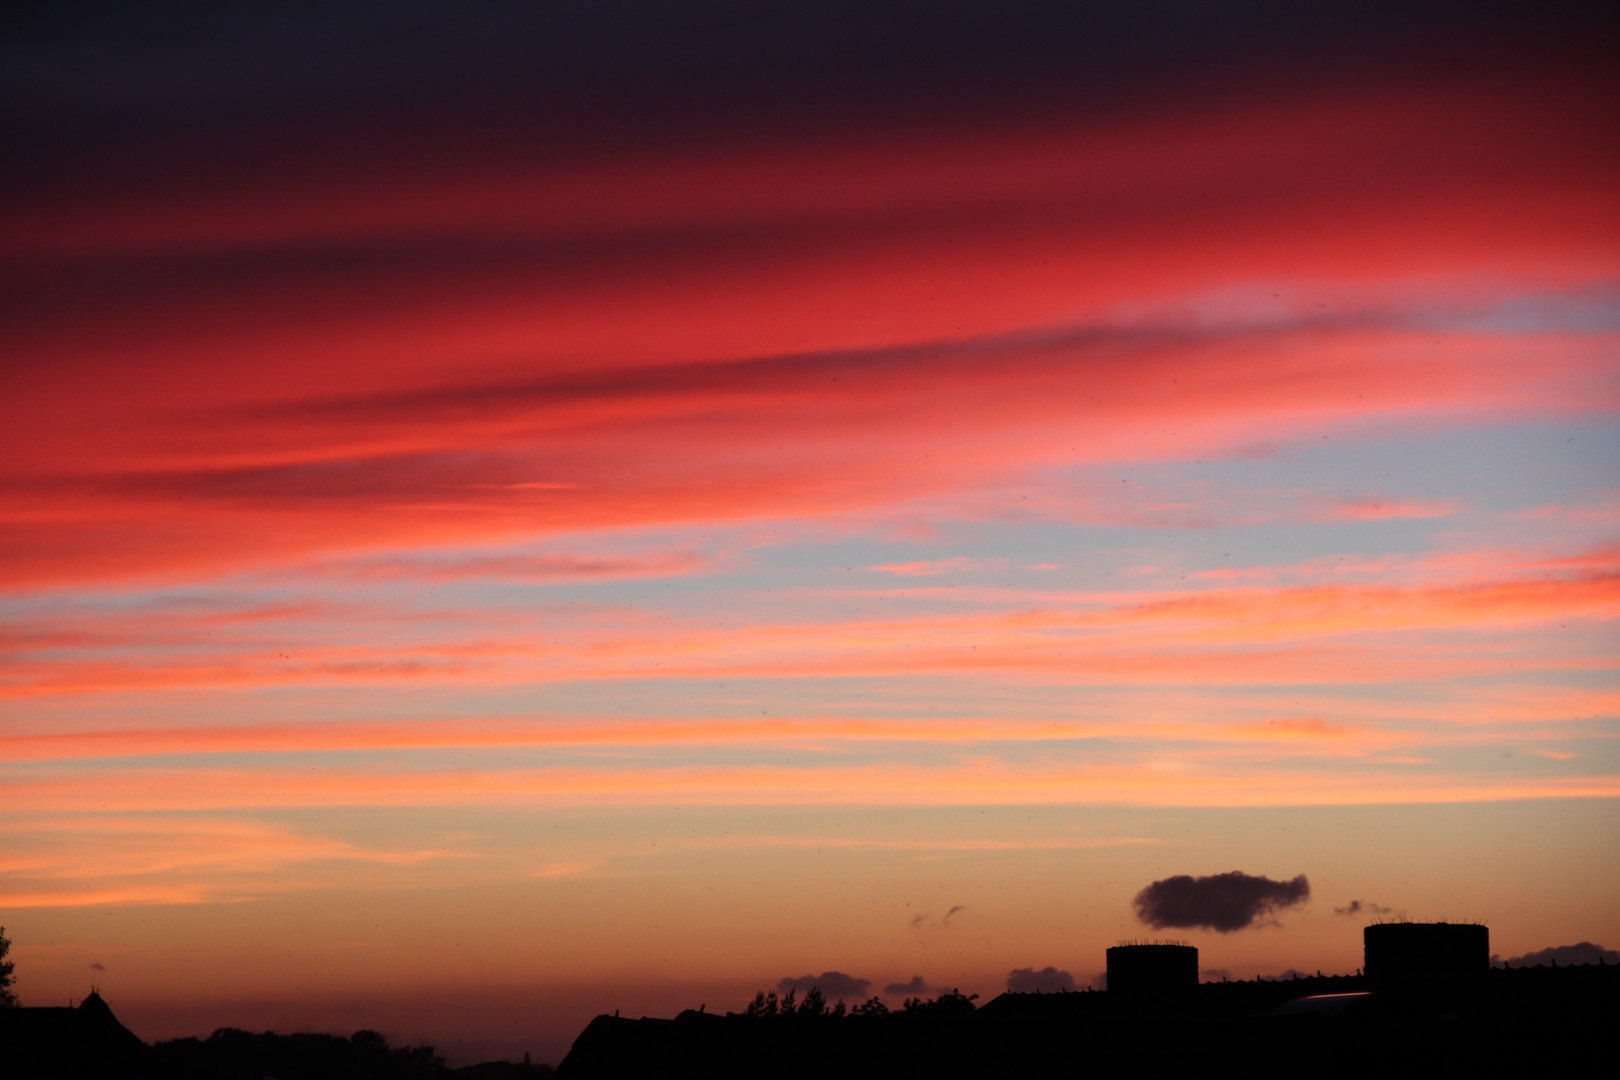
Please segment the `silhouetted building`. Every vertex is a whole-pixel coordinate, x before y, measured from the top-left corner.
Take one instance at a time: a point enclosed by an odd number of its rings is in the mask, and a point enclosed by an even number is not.
[[[76,1007],[25,1007],[0,1009],[0,1076],[26,1078],[62,1078],[66,1080],[102,1080],[109,1077],[138,1078],[150,1073],[150,1049],[118,1021],[100,995],[94,991]]]
[[[1396,970],[1439,972],[1377,990],[1364,975],[1296,975],[1291,978],[1196,983],[1196,950],[1183,946],[1124,946],[1109,951],[1110,984],[1108,992],[1004,993],[977,1010],[960,998],[962,1008],[784,1016],[685,1012],[673,1020],[597,1017],[558,1068],[558,1080],[818,1080],[825,1076],[845,1080],[983,1080],[987,1077],[1122,1073],[1139,1077],[1210,1072],[1213,1063],[1256,1073],[1344,1075],[1561,1075],[1589,1065],[1620,1009],[1620,964],[1481,969],[1472,947],[1484,941],[1483,928],[1443,924],[1438,932],[1406,924],[1368,935],[1380,947],[1389,941]],[[1149,987],[1170,987],[1172,992],[1117,992],[1112,983],[1123,971],[1125,983],[1144,972]],[[1448,942],[1438,962],[1421,959],[1434,941]],[[1455,943],[1473,941],[1465,955]]]
[[[1390,988],[1421,982],[1484,975],[1489,969],[1489,935],[1487,926],[1462,923],[1386,923],[1367,926],[1364,930],[1364,971],[1373,988]]]
[[[1199,981],[1198,951],[1194,946],[1174,944],[1137,944],[1111,947],[1106,950],[1108,992],[1128,995],[1147,994],[1188,993],[1196,990]]]

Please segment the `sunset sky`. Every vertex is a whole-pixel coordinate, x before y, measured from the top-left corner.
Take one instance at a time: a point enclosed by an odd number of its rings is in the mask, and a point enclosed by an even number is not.
[[[467,1059],[532,1053],[554,1063],[593,1014],[738,1009],[756,989],[819,972],[995,995],[1013,969],[1055,967],[1087,985],[1116,940],[1149,936],[1130,903],[1144,885],[1177,874],[1307,875],[1312,899],[1240,931],[1174,930],[1230,976],[1356,969],[1367,912],[1485,921],[1502,956],[1586,940],[1620,948],[1620,37],[1577,4],[769,3],[612,1],[534,4],[32,5],[0,39],[0,858],[0,906],[24,1004],[62,1004],[95,986],[144,1039],[234,1027],[383,1032]]]

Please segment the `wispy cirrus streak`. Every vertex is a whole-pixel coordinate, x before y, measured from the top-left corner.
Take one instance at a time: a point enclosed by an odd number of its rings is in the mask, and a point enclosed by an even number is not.
[[[1263,427],[1276,439],[1390,413],[1580,415],[1613,405],[1608,339],[1541,340],[1535,367],[1521,364],[1522,343],[1465,335],[1320,329],[1084,332],[1043,342],[911,347],[896,351],[635,370],[284,404],[262,398],[224,412],[111,418],[61,460],[39,463],[34,442],[0,476],[13,495],[3,520],[7,569],[16,584],[167,572],[369,549],[487,541],[569,530],[850,511],[949,490],[1005,486],[1031,469],[1165,455],[1175,458],[1230,451]]]
[[[1309,803],[1350,805],[1396,801],[1411,803],[1620,796],[1620,779],[1609,775],[1505,776],[1438,775],[1431,770],[1389,791],[1390,768],[1348,767],[1326,773],[1317,768],[1250,770],[1236,775],[1219,760],[1198,764],[1188,761],[1037,768],[1005,766],[988,756],[967,765],[807,768],[684,766],[628,770],[610,768],[434,770],[430,771],[147,769],[122,773],[113,782],[103,775],[71,775],[6,782],[3,789],[14,812],[61,813],[92,805],[102,812],[317,806],[344,806],[706,804],[960,804],[1079,803],[1181,806],[1272,806]],[[1397,758],[1393,766],[1418,763]]]
[[[235,871],[265,871],[293,862],[354,859],[404,865],[451,854],[446,850],[396,851],[364,848],[336,838],[309,835],[278,825],[227,818],[91,816],[17,820],[17,829],[32,839],[48,841],[48,848],[8,854],[0,864],[0,873],[37,879],[117,878],[178,871],[196,872],[227,867]]]
[[[1333,668],[1343,680],[1368,681],[1478,673],[1499,662],[1501,633],[1519,633],[1521,662],[1532,667],[1607,669],[1605,656],[1545,652],[1535,639],[1549,619],[1605,623],[1620,616],[1620,573],[1607,563],[1562,574],[1522,574],[1433,585],[1320,584],[1285,587],[1248,586],[1052,597],[1040,605],[1017,601],[952,612],[829,622],[745,620],[721,629],[687,618],[643,619],[639,627],[573,616],[563,636],[519,612],[332,610],[345,624],[312,636],[303,628],[303,608],[201,619],[185,608],[141,613],[122,622],[99,611],[77,626],[42,620],[10,631],[14,659],[1,692],[11,697],[198,686],[391,680],[509,681],[596,678],[884,674],[955,670],[1015,670],[1029,676],[1158,678],[1175,671],[1195,680],[1311,682]],[[1428,634],[1427,642],[1388,653],[1379,638]]]
[[[0,759],[11,762],[237,753],[312,753],[357,750],[428,749],[466,747],[583,747],[751,744],[831,745],[845,742],[942,743],[1061,741],[1120,737],[1166,739],[1237,739],[1248,743],[1327,738],[1389,746],[1411,741],[1413,737],[1308,719],[1287,718],[1223,728],[1205,724],[1148,719],[1101,721],[1038,721],[1019,719],[902,720],[838,717],[684,721],[667,720],[613,721],[514,721],[499,718],[370,724],[321,724],[118,730],[0,735]]]

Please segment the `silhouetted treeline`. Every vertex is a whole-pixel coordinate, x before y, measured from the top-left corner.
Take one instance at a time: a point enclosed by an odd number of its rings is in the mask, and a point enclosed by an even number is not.
[[[93,992],[76,1007],[0,1008],[0,1080],[303,1080],[547,1080],[555,1074],[550,1066],[493,1061],[451,1070],[431,1046],[391,1047],[380,1033],[362,1030],[347,1038],[338,1035],[257,1033],[222,1027],[206,1039],[182,1038],[147,1045],[120,1023],[100,994]]]
[[[976,1011],[969,997],[954,993],[934,1000],[910,999],[901,1009],[891,1010],[875,999],[852,1008],[827,1007],[811,990],[799,1003],[762,994],[742,1013],[720,1015],[688,1010],[673,1020],[600,1015],[585,1028],[557,1073],[559,1077],[743,1077],[952,1076],[968,1047],[965,1039]]]
[[[841,999],[829,1007],[819,987],[812,987],[801,1001],[795,1002],[795,991],[790,988],[780,1002],[775,992],[759,991],[742,1015],[752,1019],[764,1019],[772,1017],[826,1017],[831,1019],[882,1016],[892,1012],[877,995],[849,1009]],[[916,1014],[970,1014],[975,1010],[971,1003],[978,995],[963,995],[957,990],[934,999],[905,998],[900,1012]]]
[[[555,1074],[551,1066],[492,1062],[451,1070],[431,1046],[391,1047],[381,1034],[363,1029],[351,1037],[306,1033],[293,1034],[259,1033],[223,1027],[206,1039],[184,1038],[154,1043],[150,1058],[154,1080],[263,1080],[268,1076],[288,1080],[547,1080]]]
[[[791,1013],[762,993],[744,1013],[720,1015],[688,1010],[673,1020],[600,1016],[587,1027],[557,1070],[558,1080],[709,1080],[845,1078],[950,1080],[1110,1072],[1139,1076],[1238,1070],[1334,1076],[1562,1073],[1595,1054],[1612,1060],[1609,1034],[1620,1011],[1620,966],[1598,965],[1498,970],[1467,979],[1444,979],[1371,992],[1361,976],[1320,976],[1281,981],[1233,981],[1198,985],[1192,992],[1156,996],[1094,991],[1002,995],[979,1009],[959,994],[893,1011],[795,1003]],[[1355,995],[1343,1009],[1274,1014],[1286,1002],[1323,993]]]

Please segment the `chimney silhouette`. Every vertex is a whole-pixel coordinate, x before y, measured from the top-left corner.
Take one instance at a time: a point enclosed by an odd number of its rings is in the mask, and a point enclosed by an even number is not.
[[[1129,944],[1106,949],[1108,992],[1131,995],[1181,993],[1195,990],[1198,984],[1198,950],[1192,946],[1177,944]]]
[[[1484,975],[1489,969],[1489,934],[1486,925],[1441,922],[1437,923],[1391,923],[1370,925],[1364,928],[1364,972],[1374,987],[1389,988],[1420,982]]]

